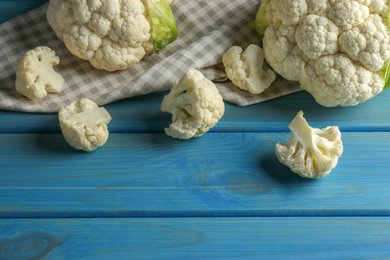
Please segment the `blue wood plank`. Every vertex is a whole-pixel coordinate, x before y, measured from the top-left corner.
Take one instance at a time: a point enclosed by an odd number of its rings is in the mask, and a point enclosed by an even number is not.
[[[390,147],[384,140],[390,140],[390,132],[379,132],[371,135],[364,133],[345,133],[343,137],[345,150],[337,168],[326,178],[319,180],[309,180],[303,179],[290,172],[288,168],[278,163],[274,153],[274,146],[277,141],[287,141],[288,133],[212,133],[190,141],[173,140],[162,134],[112,134],[105,146],[91,153],[76,152],[67,146],[60,134],[1,134],[0,140],[0,217],[15,217],[103,216],[111,217],[116,216],[213,216],[230,215],[264,216],[371,215],[390,215],[390,194],[388,186],[390,163]]]
[[[390,110],[390,91],[385,91],[384,93],[365,103],[355,107],[324,108],[317,104],[309,94],[302,92],[246,107],[239,107],[226,102],[226,111],[223,117],[219,122],[210,132],[273,132],[288,131],[288,124],[299,110],[304,111],[307,119],[312,126],[321,128],[330,125],[338,125],[342,131],[390,131],[390,113],[385,112]],[[106,106],[113,119],[109,126],[111,133],[163,132],[170,122],[170,115],[160,111],[160,103],[166,91],[119,101]],[[0,128],[0,133],[54,133],[60,131],[56,114],[35,114],[4,111],[0,112],[1,123]]]
[[[238,259],[386,259],[390,258],[390,218],[219,218],[149,219],[50,219],[34,220],[30,219],[2,220],[0,224],[0,259],[6,259],[76,259]]]

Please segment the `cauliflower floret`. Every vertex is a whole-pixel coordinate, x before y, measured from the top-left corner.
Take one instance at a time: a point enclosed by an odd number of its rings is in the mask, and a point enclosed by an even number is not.
[[[296,28],[289,26],[281,26],[278,28],[273,26],[267,27],[266,33],[263,40],[263,47],[265,56],[266,60],[277,73],[282,75],[285,79],[295,81],[299,80],[299,77],[306,63],[307,57],[299,47],[295,44],[295,34]]]
[[[268,10],[273,12],[272,16],[274,20],[275,21],[279,22],[280,21],[285,25],[295,25],[299,23],[300,22],[300,18],[305,16],[307,13],[308,6],[307,5],[307,1],[305,0],[286,1],[282,0],[271,0],[270,3],[271,10]]]
[[[53,66],[58,65],[60,60],[53,50],[46,46],[42,46],[31,50],[27,51],[23,57],[17,65],[15,86],[18,93],[32,100],[37,100],[46,97],[48,93],[59,93],[62,89],[63,85],[65,81],[61,75],[54,70]]]
[[[384,84],[383,80],[378,74],[366,69],[365,68],[354,63],[345,55],[331,55],[327,56],[324,56],[314,61],[310,61],[306,67],[302,75],[301,80],[302,88],[308,91],[315,99],[320,104],[327,107],[331,107],[340,105],[347,106],[351,106],[356,105],[375,96],[383,90]]]
[[[58,113],[59,121],[62,132],[65,139],[69,145],[76,149],[88,152],[92,151],[106,143],[109,135],[107,124],[111,121],[111,117],[107,111],[103,107],[99,107],[96,103],[89,99],[83,98],[68,105],[61,108]]]
[[[328,0],[307,0],[308,6],[308,13],[310,14],[314,14],[324,16],[325,13],[329,10],[330,6],[330,5]]]
[[[339,32],[338,28],[332,21],[327,18],[316,15],[308,15],[303,19],[301,24],[298,27],[296,33],[296,40],[298,47],[302,50],[305,55],[311,59],[315,59],[323,55],[332,54],[336,53],[338,50],[338,38]]]
[[[265,59],[263,50],[258,45],[250,44],[243,53],[243,48],[237,46],[233,46],[223,55],[222,60],[227,76],[232,82],[236,86],[246,91],[248,91],[254,94],[259,94],[269,88],[276,77],[275,72],[264,63],[264,59]]]
[[[370,10],[372,13],[376,13],[382,16],[383,18],[388,17],[389,11],[389,5],[388,0],[371,0],[371,2],[369,6]]]
[[[95,68],[108,71],[125,70],[134,66],[146,55],[154,51],[158,52],[161,48],[175,40],[178,35],[174,17],[169,6],[173,1],[155,0],[125,0],[121,1],[95,0],[70,0],[66,1],[60,0],[50,0],[47,12],[48,21],[57,36],[63,41],[70,52],[80,58],[89,61]]]
[[[336,167],[339,158],[343,152],[343,146],[341,138],[341,134],[337,126],[331,126],[321,129],[315,128],[311,128],[303,116],[303,112],[300,111],[289,125],[289,127],[292,133],[292,137],[285,144],[277,143],[275,147],[275,152],[279,161],[287,166],[295,173],[306,178],[320,178],[329,174],[332,169]]]
[[[365,19],[369,16],[370,12],[368,6],[364,5],[358,1],[344,0],[328,0],[332,6],[329,11],[329,18],[340,28],[344,30],[348,30],[355,26],[356,26],[364,22]]]
[[[378,15],[371,15],[365,22],[349,31],[348,31],[340,35],[340,47],[343,52],[347,53],[352,60],[358,61],[369,70],[374,71],[378,71],[382,69],[386,61],[390,56],[390,51],[389,38],[387,35],[387,28],[384,24],[381,17]]]
[[[165,96],[161,104],[161,111],[172,113],[172,122],[168,128],[165,128],[165,133],[172,137],[182,139],[188,139],[200,136],[204,134],[218,122],[224,113],[224,102],[216,86],[209,80],[204,77],[202,73],[194,69],[191,69],[183,75],[179,81],[171,90],[169,94]]]

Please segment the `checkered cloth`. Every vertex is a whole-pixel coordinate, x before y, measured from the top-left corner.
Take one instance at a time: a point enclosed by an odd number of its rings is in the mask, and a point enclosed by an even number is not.
[[[299,90],[297,85],[278,78],[267,92],[260,95],[254,95],[234,87],[226,78],[221,62],[222,55],[230,46],[237,45],[246,48],[250,43],[261,44],[254,30],[254,19],[259,6],[259,0],[175,0],[172,8],[177,20],[177,24],[180,34],[177,40],[163,49],[159,55],[155,54],[149,55],[133,68],[125,71],[111,73],[95,69],[88,62],[71,55],[62,42],[56,36],[47,22],[46,17],[47,4],[0,25],[0,109],[30,112],[56,112],[63,106],[83,97],[90,98],[100,105],[104,105],[117,100],[169,89],[176,83],[182,74],[192,67],[201,70],[207,77],[215,82],[225,100],[239,105],[244,106],[292,93]],[[53,49],[60,58],[61,62],[55,69],[65,78],[65,84],[60,94],[50,94],[42,100],[36,101],[30,101],[17,93],[15,89],[15,70],[18,62],[25,52],[39,46],[47,46]]]

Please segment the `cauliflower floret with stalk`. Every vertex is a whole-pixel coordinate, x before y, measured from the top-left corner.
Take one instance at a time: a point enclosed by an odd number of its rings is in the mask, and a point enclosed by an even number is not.
[[[107,124],[111,121],[111,117],[105,108],[99,106],[91,100],[86,98],[81,99],[63,107],[59,110],[58,115],[60,126],[65,139],[69,145],[78,150],[82,150],[88,152],[92,151],[106,143],[109,135]]]
[[[165,128],[165,133],[172,137],[182,139],[188,139],[201,136],[207,132],[220,120],[224,113],[224,102],[219,92],[214,83],[204,77],[202,73],[195,69],[191,69],[183,75],[175,86],[171,90],[169,94],[165,96],[161,104],[161,111],[172,113],[172,122],[168,128]]]
[[[54,70],[53,66],[58,65],[60,60],[53,50],[46,46],[43,46],[27,51],[23,57],[17,65],[15,87],[17,92],[31,100],[36,100],[44,98],[50,93],[58,93],[61,91],[65,81],[61,75]]]
[[[227,76],[232,82],[236,86],[246,91],[248,91],[254,94],[260,94],[270,87],[276,76],[273,70],[269,68],[267,64],[265,64],[265,59],[263,50],[258,46],[254,44],[250,44],[244,52],[240,46],[233,46],[223,55],[222,60]]]
[[[279,0],[275,1],[262,1],[255,21],[257,34],[262,37],[265,56],[267,62],[273,70],[287,80],[298,81],[303,89],[309,92],[319,104],[329,107],[336,106],[352,106],[357,105],[370,99],[390,87],[390,32],[389,11],[390,0],[304,0],[308,7],[301,10],[292,10],[286,19],[295,23],[290,23],[280,17],[286,6],[291,6],[291,2],[300,3],[303,7],[302,1]]]
[[[327,176],[336,166],[339,158],[343,152],[343,146],[341,138],[341,133],[337,126],[330,126],[322,129],[316,128],[312,128],[307,122],[303,116],[303,112],[301,110],[289,125],[292,135],[290,139],[285,144],[277,143],[275,147],[275,152],[278,159],[281,163],[287,166],[295,173],[306,178],[319,178]]]
[[[50,0],[47,12],[47,19],[54,32],[63,41],[70,52],[81,59],[88,60],[95,68],[108,71],[126,70],[138,64],[146,54],[159,51],[177,38],[178,32],[175,23],[175,18],[169,5],[173,1],[157,0],[112,0],[81,0]]]

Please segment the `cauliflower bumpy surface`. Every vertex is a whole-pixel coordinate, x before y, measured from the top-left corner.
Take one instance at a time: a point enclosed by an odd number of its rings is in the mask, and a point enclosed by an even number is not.
[[[96,103],[91,100],[86,98],[81,99],[63,107],[59,110],[58,115],[60,126],[64,137],[68,144],[76,149],[88,152],[92,151],[106,143],[109,135],[107,124],[111,121],[111,117],[107,111],[103,107],[99,107]]]
[[[329,174],[332,169],[336,167],[339,158],[343,152],[343,147],[341,138],[341,134],[337,126],[331,126],[321,129],[315,128],[311,128],[303,116],[303,112],[301,110],[289,125],[289,127],[292,133],[292,137],[284,144],[278,142],[275,147],[275,152],[279,161],[287,166],[295,173],[306,178],[320,178]]]
[[[17,92],[31,100],[37,100],[46,97],[48,93],[59,93],[62,89],[65,80],[61,75],[54,70],[53,66],[58,65],[60,60],[53,50],[46,46],[43,46],[27,51],[23,57],[17,65],[15,87]]]
[[[169,94],[165,96],[161,104],[161,111],[172,113],[172,122],[169,127],[165,129],[165,133],[172,137],[182,139],[188,139],[200,136],[209,131],[220,119],[223,116],[225,108],[223,99],[215,85],[209,80],[204,77],[202,73],[194,69],[191,69],[183,75],[179,81],[171,90]]]
[[[245,50],[238,46],[234,46],[228,49],[228,51],[223,54],[222,60],[227,76],[232,82],[236,86],[246,91],[248,91],[254,94],[260,94],[270,87],[276,76],[273,70],[268,67],[265,63],[264,51],[258,46],[251,43]]]
[[[267,61],[274,70],[283,77],[288,80],[300,82],[302,88],[308,91],[320,105],[329,107],[338,106],[353,106],[370,99],[381,92],[385,88],[390,87],[389,76],[390,41],[389,30],[389,24],[390,0],[298,0],[294,1],[284,0],[263,1],[256,18],[256,29],[263,38],[263,47]]]
[[[158,52],[163,47],[176,39],[178,34],[174,17],[169,6],[165,0],[60,0],[50,0],[47,12],[47,20],[56,34],[65,44],[71,53],[82,59],[89,61],[95,68],[108,71],[124,70],[132,67],[140,61],[145,55],[154,51]]]

